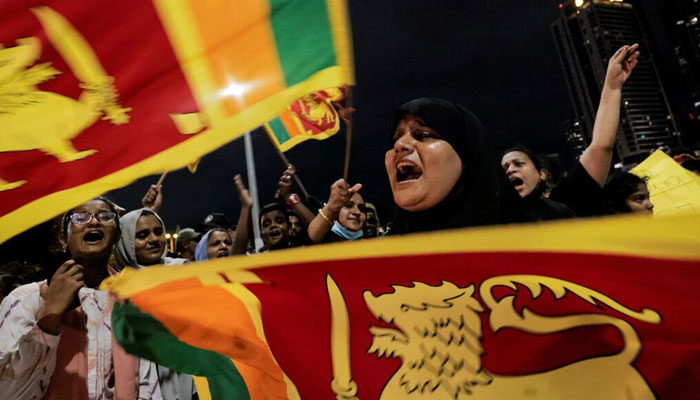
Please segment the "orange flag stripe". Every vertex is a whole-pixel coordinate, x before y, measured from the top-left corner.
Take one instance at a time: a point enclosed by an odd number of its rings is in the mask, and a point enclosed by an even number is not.
[[[254,0],[240,0],[233,2],[226,0],[213,0],[205,2],[194,0],[190,0],[191,9],[203,41],[204,49],[215,86],[225,88],[232,85],[231,93],[222,99],[227,115],[234,115],[247,106],[266,98],[284,89],[285,85],[272,29],[268,16],[270,11],[268,1]],[[232,31],[231,26],[242,27],[237,31]]]
[[[293,112],[285,110],[280,113],[279,118],[286,130],[291,139],[292,138],[301,135],[301,132],[294,118]]]
[[[296,392],[294,388],[288,388],[288,381],[274,359],[266,342],[259,335],[248,307],[226,287],[236,284],[225,284],[218,286],[203,286],[198,279],[185,279],[163,284],[135,295],[129,299],[143,312],[151,315],[157,319],[175,336],[181,341],[192,346],[216,352],[231,358],[239,372],[245,381],[252,400],[270,398],[288,399],[288,391]],[[196,304],[209,304],[205,313]],[[163,299],[162,293],[167,293],[167,301]],[[200,324],[190,324],[194,320],[200,321]]]

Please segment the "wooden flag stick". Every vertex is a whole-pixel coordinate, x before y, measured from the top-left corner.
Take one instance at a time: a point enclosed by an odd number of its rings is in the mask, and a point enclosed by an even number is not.
[[[273,145],[284,164],[287,168],[290,164],[289,160],[287,158],[277,145],[273,138],[271,136],[272,134],[266,129],[264,130],[268,133],[268,138]],[[297,173],[295,173],[294,176],[295,181],[300,188],[305,197],[305,198],[309,198],[309,194]],[[275,198],[279,195],[276,193]]]
[[[352,112],[349,119],[346,122],[346,138],[345,157],[343,173],[343,178],[347,183],[348,179],[350,162],[351,149],[352,137]],[[346,104],[345,108],[351,110],[353,105],[352,96],[352,87],[348,87],[348,93],[346,99]]]
[[[157,185],[161,185],[163,182],[168,172],[169,171],[164,171],[161,175],[159,179],[156,184]]]

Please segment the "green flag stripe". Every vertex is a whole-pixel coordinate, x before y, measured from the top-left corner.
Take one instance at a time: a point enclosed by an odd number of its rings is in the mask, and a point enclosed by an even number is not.
[[[285,80],[287,86],[292,86],[307,79],[316,72],[337,64],[326,0],[269,0],[272,14],[271,22],[280,61]]]
[[[213,400],[223,399],[249,400],[250,396],[244,380],[231,360],[219,353],[194,347],[180,341],[174,336],[155,318],[141,311],[128,301],[122,305],[115,303],[112,312],[112,328],[116,339],[123,348],[129,353],[183,373],[199,376],[206,376],[211,394]]]
[[[280,145],[281,145],[290,139],[290,136],[282,122],[279,117],[275,118],[267,123],[269,130],[275,137]]]

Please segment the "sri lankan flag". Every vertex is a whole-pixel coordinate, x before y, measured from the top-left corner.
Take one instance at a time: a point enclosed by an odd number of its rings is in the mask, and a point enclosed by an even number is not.
[[[205,376],[213,399],[564,399],[696,399],[700,380],[700,216],[679,218],[621,217],[505,227],[496,227],[378,239],[279,251],[252,257],[237,257],[181,267],[159,267],[127,272],[104,284],[124,301],[113,309],[114,336],[127,351],[190,374]]]
[[[304,96],[287,106],[278,117],[266,123],[265,128],[275,144],[283,152],[288,150],[297,144],[309,139],[321,140],[326,139],[337,133],[340,128],[340,118],[334,104],[345,98],[345,89],[337,88],[332,88],[311,93]]]
[[[85,200],[146,175],[182,167],[243,133],[276,117],[289,104],[310,92],[354,83],[346,4],[341,0],[140,0],[75,2],[64,0],[46,2],[35,0],[4,0],[0,17],[0,207],[0,242]]]

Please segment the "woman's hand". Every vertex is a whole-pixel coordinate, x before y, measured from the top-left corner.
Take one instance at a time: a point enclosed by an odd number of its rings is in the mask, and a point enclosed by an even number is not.
[[[234,178],[235,183],[239,197],[240,202],[241,204],[241,208],[252,208],[253,204],[253,200],[248,190],[245,186],[242,181],[241,175],[237,174]]]
[[[150,209],[157,213],[159,211],[162,204],[162,185],[151,185],[149,189],[145,195],[142,200],[142,205],[146,208]]]
[[[357,183],[351,187],[345,180],[341,178],[332,184],[327,206],[326,207],[336,216],[340,211],[350,200],[353,195],[361,190],[363,184]]]
[[[77,263],[73,260],[69,260],[62,264],[53,276],[51,282],[46,290],[42,291],[45,302],[44,306],[38,317],[38,324],[41,329],[47,333],[54,335],[58,334],[60,330],[61,318],[73,302],[80,288],[84,287],[83,266]]]
[[[606,76],[606,85],[613,89],[621,89],[622,86],[630,76],[632,71],[638,63],[639,51],[637,51],[639,44],[636,43],[630,46],[626,45],[617,50],[615,54],[610,58]]]

